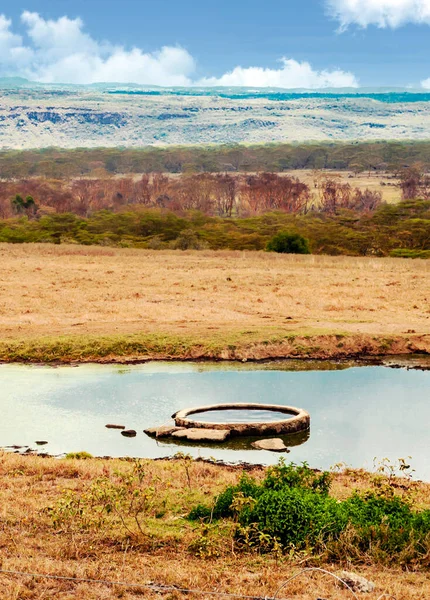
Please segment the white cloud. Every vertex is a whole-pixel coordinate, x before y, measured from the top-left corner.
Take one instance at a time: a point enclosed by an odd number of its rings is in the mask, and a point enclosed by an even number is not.
[[[354,24],[364,28],[370,25],[374,25],[380,28],[398,28],[408,23],[419,24],[430,24],[430,0],[326,0],[326,4],[328,12],[334,18],[339,21],[341,30],[345,30],[349,26]]]
[[[101,82],[139,83],[162,86],[191,85],[190,77],[195,69],[194,59],[185,49],[178,47],[164,47],[155,52],[147,53],[138,48],[128,49],[105,42],[99,43],[83,30],[83,23],[79,18],[71,19],[65,16],[55,20],[45,20],[39,14],[26,11],[20,16],[31,44],[25,45],[22,37],[13,33],[11,20],[0,14],[0,75],[18,75],[42,82],[88,83]]]
[[[315,89],[329,87],[358,87],[358,81],[352,73],[339,70],[324,71],[315,71],[308,62],[301,62],[291,59],[284,58],[281,60],[282,66],[278,69],[272,69],[257,67],[244,68],[239,66],[218,78],[204,78],[199,84],[204,85],[259,87],[300,88]]]
[[[425,89],[430,89],[430,78],[427,79],[422,81],[421,82],[421,86]]]
[[[18,75],[33,80],[49,83],[81,83],[108,82],[131,83],[166,86],[180,86],[203,85],[294,88],[357,87],[358,83],[353,74],[339,70],[315,71],[309,63],[283,58],[279,69],[267,69],[260,67],[237,67],[218,78],[192,79],[196,67],[194,58],[183,48],[166,46],[154,52],[145,52],[139,48],[130,49],[93,39],[84,29],[84,25],[80,18],[73,19],[63,16],[56,20],[46,20],[37,13],[25,11],[20,17],[29,42],[25,43],[22,36],[13,32],[11,20],[0,14],[0,76]]]

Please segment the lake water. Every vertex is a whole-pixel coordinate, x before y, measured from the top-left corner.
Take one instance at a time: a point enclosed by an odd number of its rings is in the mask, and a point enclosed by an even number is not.
[[[288,419],[293,417],[295,415],[277,411],[258,409],[247,410],[231,409],[225,409],[223,410],[214,410],[195,413],[191,414],[188,418],[194,421],[197,421],[211,423],[242,423],[251,422],[255,423],[279,421]]]
[[[406,458],[410,455],[415,477],[430,480],[430,372],[382,367],[356,367],[327,370],[327,365],[306,371],[288,370],[293,363],[258,365],[179,363],[153,363],[133,366],[95,365],[52,367],[44,366],[0,365],[1,399],[0,446],[20,445],[36,448],[35,441],[48,441],[38,450],[52,454],[83,450],[99,456],[169,457],[180,451],[196,456],[213,457],[227,461],[241,461],[270,464],[278,461],[279,455],[250,449],[244,441],[217,447],[186,446],[175,443],[157,441],[145,435],[142,429],[168,423],[172,414],[182,408],[219,403],[244,402],[290,405],[303,408],[311,414],[311,434],[291,441],[291,451],[285,458],[295,462],[307,461],[312,467],[327,468],[338,463],[373,469],[374,460]],[[124,438],[119,431],[105,428],[108,423],[121,424],[138,432],[136,438]]]

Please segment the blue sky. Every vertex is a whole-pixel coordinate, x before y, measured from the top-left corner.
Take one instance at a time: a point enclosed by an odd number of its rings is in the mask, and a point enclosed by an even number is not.
[[[71,81],[84,83],[100,79],[164,85],[178,85],[191,83],[263,85],[283,85],[289,87],[323,87],[327,85],[396,86],[420,86],[421,82],[430,78],[430,0],[360,0],[358,10],[353,0],[220,0],[209,3],[192,0],[28,0],[21,7],[11,0],[2,0],[0,12],[4,17],[0,34],[0,76],[20,75],[44,81]],[[159,56],[162,46],[172,50]],[[70,19],[61,25],[58,20],[66,16]],[[34,15],[23,19],[24,10]],[[133,48],[139,49],[133,56],[128,54]],[[283,57],[294,62],[280,63]]]

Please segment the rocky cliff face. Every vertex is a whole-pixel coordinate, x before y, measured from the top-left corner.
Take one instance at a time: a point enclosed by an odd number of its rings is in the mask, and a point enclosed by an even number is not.
[[[371,97],[306,97],[283,99],[264,97],[226,97],[214,94],[210,95],[177,94],[170,92],[144,95],[80,88],[61,89],[23,88],[0,90],[0,148],[15,148],[123,146],[132,147],[151,145],[252,143],[336,140],[407,139],[430,139],[430,102],[382,102]]]

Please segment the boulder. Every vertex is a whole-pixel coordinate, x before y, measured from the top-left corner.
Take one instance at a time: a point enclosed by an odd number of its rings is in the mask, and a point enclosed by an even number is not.
[[[183,430],[184,428],[173,425],[163,425],[165,426],[149,428],[144,430],[144,433],[150,436],[158,438],[170,437],[175,432]]]
[[[343,571],[338,573],[338,577],[350,588],[355,592],[368,593],[373,592],[375,588],[375,584],[369,581],[363,577],[351,572]]]
[[[214,442],[221,442],[226,440],[230,434],[230,430],[220,430],[201,428],[183,428],[171,434],[173,438],[189,440],[189,441]]]
[[[36,443],[34,444],[41,446],[41,445],[45,445],[49,443],[48,442],[43,440],[39,440],[34,442]]]
[[[121,434],[126,437],[135,437],[137,434],[138,433],[134,430],[125,430],[121,431]]]
[[[285,445],[282,439],[278,438],[273,438],[267,439],[258,440],[252,443],[253,448],[277,452],[289,452],[289,449]]]
[[[121,425],[113,424],[106,424],[105,427],[110,429],[114,429],[125,430],[125,426]]]

